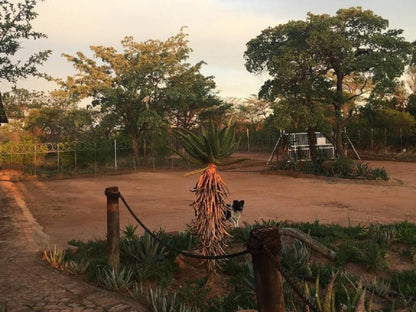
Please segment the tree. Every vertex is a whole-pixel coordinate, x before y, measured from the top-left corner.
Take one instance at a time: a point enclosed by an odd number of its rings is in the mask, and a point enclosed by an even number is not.
[[[242,102],[236,103],[236,113],[239,124],[247,124],[245,125],[251,124],[257,126],[270,114],[271,110],[270,106],[271,102],[266,100],[258,99],[256,95],[252,95],[246,99]]]
[[[29,76],[46,76],[38,71],[37,66],[43,64],[51,53],[50,50],[41,51],[32,55],[24,62],[20,60],[15,61],[12,57],[22,48],[22,39],[35,39],[46,38],[45,34],[33,30],[31,22],[38,16],[34,9],[38,0],[25,0],[21,2],[1,0],[0,3],[0,78],[10,82],[15,83],[18,78],[25,78]]]
[[[165,111],[165,117],[170,125],[187,129],[191,129],[201,122],[205,112],[217,107],[220,105],[221,101],[213,92],[216,86],[212,76],[206,77],[199,72],[204,62],[200,62],[193,66],[184,68],[184,71],[171,78],[168,82],[164,101]]]
[[[372,92],[382,93],[395,87],[398,77],[403,73],[405,65],[410,61],[411,52],[411,44],[401,37],[402,30],[388,30],[388,21],[370,11],[359,7],[338,10],[335,16],[308,14],[306,21],[297,21],[264,30],[258,37],[248,42],[245,54],[247,69],[252,72],[268,71],[272,79],[265,82],[260,91],[261,96],[272,96],[281,95],[302,101],[312,110],[316,107],[313,103],[320,103],[329,117],[328,121],[332,124],[332,135],[328,137],[335,147],[337,156],[344,156],[343,133],[344,128],[353,116],[357,101],[371,88]]]
[[[200,239],[200,250],[203,256],[214,255],[224,255],[225,240],[228,235],[226,228],[225,219],[226,199],[229,193],[225,183],[217,172],[217,166],[227,164],[223,161],[232,154],[237,148],[239,143],[235,136],[235,133],[230,121],[227,126],[220,128],[211,123],[208,129],[201,127],[201,133],[198,135],[186,129],[177,129],[176,133],[180,142],[190,157],[188,157],[178,152],[181,157],[191,162],[203,165],[202,172],[195,187],[195,198],[193,205],[195,210],[196,218],[192,225],[192,229]],[[213,272],[218,266],[218,262],[211,260],[208,263],[208,271]]]
[[[140,163],[139,152],[139,140],[154,124],[158,124],[164,115],[163,100],[165,96],[171,79],[184,72],[190,65],[184,62],[188,57],[190,49],[187,45],[186,34],[182,32],[164,41],[154,40],[149,40],[142,42],[135,42],[132,37],[126,37],[121,42],[124,51],[119,52],[113,47],[93,46],[89,47],[94,53],[94,59],[88,58],[82,52],[77,52],[76,56],[63,54],[74,66],[77,72],[75,76],[69,77],[64,81],[58,81],[63,90],[75,97],[81,98],[90,97],[94,98],[92,104],[99,107],[104,115],[113,115],[115,120],[130,133],[136,164]]]
[[[56,92],[49,94],[42,92],[13,88],[11,92],[4,93],[4,104],[8,114],[14,122],[13,128],[19,127],[22,131],[25,130],[24,137],[29,133],[35,138],[41,141],[48,142],[56,142],[69,141],[82,138],[88,135],[93,127],[95,114],[92,110],[82,108],[78,108],[75,102],[63,95]]]

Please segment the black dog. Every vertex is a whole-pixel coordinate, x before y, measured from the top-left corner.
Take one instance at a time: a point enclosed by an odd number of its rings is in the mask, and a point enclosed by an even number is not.
[[[232,223],[234,227],[238,227],[238,223],[242,213],[244,206],[244,200],[239,200],[241,201],[235,200],[234,199],[233,204],[229,205],[229,204],[226,205],[227,209],[225,213],[226,220],[232,222]]]

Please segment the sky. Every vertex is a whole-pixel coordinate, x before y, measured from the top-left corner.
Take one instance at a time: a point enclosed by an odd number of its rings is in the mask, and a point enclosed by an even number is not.
[[[185,31],[189,36],[189,46],[193,49],[189,61],[193,64],[202,60],[207,63],[202,70],[204,75],[214,76],[217,87],[218,95],[225,98],[232,97],[243,99],[257,93],[266,78],[266,74],[254,76],[245,69],[243,55],[248,41],[260,34],[263,29],[285,23],[291,20],[305,20],[307,12],[318,14],[326,13],[334,15],[338,9],[361,6],[365,9],[370,9],[390,22],[389,27],[404,30],[403,36],[410,41],[416,41],[415,0],[258,0],[46,0],[37,4],[36,11],[39,15],[33,24],[35,30],[45,33],[49,38],[22,42],[22,48],[17,57],[24,59],[32,53],[50,48],[53,53],[40,70],[54,77],[61,78],[75,74],[73,67],[61,54],[66,53],[74,55],[78,50],[91,57],[89,46],[94,45],[112,46],[121,51],[120,41],[126,36],[133,36],[135,40],[140,42],[150,39],[164,40],[177,34],[183,25],[187,27]],[[18,82],[16,86],[32,90],[51,90],[56,88],[56,84],[41,79],[29,78]],[[0,92],[10,91],[11,85],[0,81]]]

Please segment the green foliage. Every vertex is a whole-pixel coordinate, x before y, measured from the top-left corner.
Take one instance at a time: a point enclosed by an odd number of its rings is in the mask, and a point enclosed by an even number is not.
[[[392,244],[397,240],[397,232],[395,227],[390,225],[371,224],[368,228],[368,234],[370,239],[378,244],[382,248],[386,249],[386,250],[390,249]]]
[[[350,239],[343,241],[339,247],[338,246],[336,257],[336,263],[340,266],[344,266],[346,263],[351,262],[358,262],[362,259],[362,254],[360,249],[357,245],[355,241],[354,241]]]
[[[112,268],[104,267],[98,270],[97,278],[97,282],[104,287],[110,290],[117,290],[128,289],[132,285],[132,281],[133,273],[130,269],[124,267],[117,272]]]
[[[351,173],[353,170],[353,160],[349,158],[344,157],[340,157],[336,159],[332,165],[331,171],[333,176],[344,177],[349,177]]]
[[[346,157],[340,157],[334,160],[318,161],[302,161],[302,162],[294,160],[280,162],[278,168],[282,170],[291,170],[300,171],[308,174],[321,175],[332,177],[354,179],[377,180],[389,180],[389,176],[384,168],[370,168],[368,163],[366,163],[359,161],[355,161]]]
[[[23,1],[2,1],[0,4],[0,56],[1,60],[0,71],[0,79],[4,79],[10,82],[15,83],[18,78],[25,78],[29,76],[45,76],[38,72],[36,67],[43,64],[51,53],[51,50],[47,50],[33,54],[24,62],[13,57],[17,51],[21,50],[23,40],[46,38],[45,34],[34,31],[31,23],[36,19],[37,14],[34,10],[38,0],[27,0]]]
[[[158,237],[162,240],[167,242],[170,246],[179,250],[193,250],[198,246],[199,242],[198,238],[192,234],[192,233],[189,228],[185,231],[183,231],[175,233],[171,233],[167,234],[163,232],[158,233]],[[170,258],[176,257],[176,254],[168,251],[168,253],[167,257]]]
[[[386,253],[385,249],[380,247],[380,246],[377,242],[371,241],[370,241],[367,246],[368,247],[364,249],[363,255],[363,259],[362,260],[365,265],[367,265],[370,270],[375,271],[386,267],[385,257]]]
[[[375,180],[376,180],[380,179],[385,181],[389,180],[389,177],[385,169],[383,168],[375,168],[371,170],[371,175],[369,176],[373,176]]]
[[[312,272],[309,266],[309,261],[311,257],[311,252],[307,245],[298,240],[295,240],[291,248],[285,245],[282,250],[282,255],[281,260],[282,264],[289,268],[296,271],[297,275],[311,276]]]
[[[133,263],[129,267],[132,271],[134,275],[135,280],[140,282],[149,281],[153,281],[157,282],[160,286],[164,287],[168,287],[172,283],[174,276],[177,271],[177,266],[171,261],[165,261],[163,262],[155,262]]]
[[[299,229],[315,238],[319,240],[326,238],[339,239],[362,239],[367,237],[367,233],[365,228],[360,224],[353,226],[352,225],[345,227],[339,225],[334,223],[332,224],[322,224],[317,220],[313,222],[294,223],[290,225]],[[285,227],[285,224],[280,225]]]
[[[414,301],[416,298],[416,270],[410,270],[406,271],[397,271],[393,272],[391,279],[391,285],[394,290],[403,295],[409,297],[413,297]]]
[[[148,302],[151,307],[152,311],[157,312],[201,312],[197,307],[190,305],[185,305],[178,302],[176,293],[169,293],[161,288],[159,287],[155,289],[150,288],[146,297]]]
[[[134,225],[134,226],[130,224],[127,224],[124,231],[123,229],[122,231],[123,235],[123,239],[130,242],[136,239],[136,235],[135,233],[138,227],[138,225]]]
[[[79,261],[69,260],[67,263],[67,270],[75,274],[85,274],[88,269],[89,265],[90,265],[90,261],[86,259],[80,259]]]
[[[188,305],[200,307],[203,307],[207,299],[207,296],[210,289],[206,286],[207,278],[200,278],[193,280],[185,281],[181,286],[179,293],[178,291],[178,296],[182,302]]]
[[[397,239],[401,242],[407,244],[411,246],[416,246],[416,224],[408,222],[409,221],[403,221],[405,222],[398,223],[394,225],[396,229],[397,235]]]
[[[388,279],[374,277],[371,283],[371,291],[372,291],[376,294],[383,297],[387,297],[390,295],[391,291],[391,280],[386,280]]]
[[[93,97],[92,105],[100,108],[101,112],[105,117],[107,132],[116,132],[120,127],[131,136],[135,160],[138,165],[141,161],[139,154],[139,140],[151,142],[151,150],[161,135],[162,130],[172,123],[187,126],[192,126],[183,120],[189,118],[192,122],[204,112],[203,108],[216,107],[219,101],[210,91],[216,86],[211,77],[205,77],[199,72],[203,62],[193,65],[186,61],[191,50],[188,46],[187,34],[182,29],[179,33],[169,38],[165,41],[155,40],[148,40],[141,42],[137,42],[130,36],[124,38],[121,42],[124,51],[117,51],[114,47],[90,46],[95,58],[89,58],[79,51],[75,56],[64,54],[67,60],[74,65],[77,73],[72,77],[68,77],[66,81],[59,81],[62,90],[72,97],[77,98]],[[97,63],[103,64],[97,67]]]
[[[141,263],[150,262],[161,262],[166,258],[167,252],[164,246],[161,246],[159,242],[154,239],[151,235],[145,232],[143,236],[139,238],[133,236],[133,240],[124,240],[121,242],[120,249],[121,254],[126,261],[131,262],[137,262]]]
[[[360,7],[338,10],[334,16],[325,14],[319,15],[309,13],[305,21],[293,21],[263,30],[260,35],[249,41],[244,55],[247,70],[253,73],[267,71],[270,77],[259,90],[259,96],[272,100],[278,99],[287,107],[286,111],[295,113],[294,120],[301,120],[306,124],[305,128],[317,128],[324,133],[327,125],[331,124],[333,136],[329,132],[338,156],[343,155],[342,129],[346,126],[356,110],[356,99],[368,92],[379,93],[394,88],[397,79],[403,72],[411,57],[413,47],[401,35],[403,30],[388,30],[388,21],[368,10],[364,10]]]
[[[220,128],[211,123],[206,130],[202,125],[200,136],[191,131],[184,129],[176,129],[175,132],[181,144],[190,157],[188,157],[177,151],[178,156],[179,155],[187,161],[204,165],[212,164],[221,165],[230,164],[222,161],[232,155],[238,147],[240,141],[236,137],[234,128],[231,124],[232,119],[230,119],[227,126]]]
[[[256,225],[252,225],[245,223],[243,227],[239,227],[233,228],[230,232],[230,233],[232,236],[233,240],[246,243],[248,241],[250,234],[253,229],[257,227]]]
[[[178,305],[176,298],[176,294],[172,294],[172,295],[169,294],[161,288],[160,287],[155,289],[149,288],[148,292],[147,299],[152,309],[152,311],[157,312],[175,312]]]
[[[357,226],[342,227],[335,224],[321,224],[317,221],[312,223],[292,223],[263,220],[253,225],[246,225],[246,229],[237,229],[232,232],[243,237],[254,227],[263,224],[278,227],[294,227],[308,233],[314,238],[336,250],[337,256],[335,263],[319,263],[311,258],[309,248],[298,241],[294,241],[293,245],[284,247],[281,259],[283,265],[295,279],[304,279],[308,284],[305,291],[315,298],[319,298],[320,311],[371,311],[371,306],[374,296],[384,307],[394,304],[395,309],[412,307],[414,302],[416,271],[386,271],[388,274],[375,278],[368,284],[361,284],[355,276],[343,271],[346,263],[351,262],[363,265],[369,269],[377,272],[381,269],[388,269],[384,258],[387,251],[399,253],[402,247],[409,251],[405,257],[412,256],[411,248],[415,239],[414,232],[416,225],[408,222],[389,225],[372,224],[367,227]],[[105,243],[99,241],[84,243],[74,241],[70,243],[79,247],[75,254],[68,249],[65,254],[66,268],[84,268],[79,272],[86,271],[87,278],[98,280],[100,284],[107,288],[121,289],[127,287],[130,294],[139,299],[148,296],[150,305],[157,307],[155,311],[199,311],[233,312],[241,308],[256,309],[254,272],[252,262],[246,262],[241,258],[230,259],[223,264],[223,272],[227,277],[227,291],[221,296],[212,298],[208,297],[207,278],[202,278],[183,281],[179,284],[175,280],[176,266],[172,261],[174,256],[165,256],[163,261],[159,261],[157,256],[148,261],[141,262],[133,261],[134,257],[128,258],[126,254],[122,257],[122,272],[118,275],[106,266]],[[195,243],[188,231],[170,234],[160,231],[157,235],[182,250]],[[295,311],[303,311],[305,307],[285,281],[284,290],[286,308]],[[122,243],[141,240],[135,234],[134,226],[128,226],[124,231]],[[160,290],[153,290],[152,300],[143,285],[150,283],[158,283]],[[242,238],[234,238],[229,244],[241,244]],[[363,288],[370,290],[364,294]],[[72,266],[71,261],[78,262]]]

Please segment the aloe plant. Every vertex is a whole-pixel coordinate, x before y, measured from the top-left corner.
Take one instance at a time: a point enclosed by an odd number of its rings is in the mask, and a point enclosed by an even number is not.
[[[200,244],[199,248],[203,256],[219,255],[224,254],[225,240],[229,235],[227,231],[224,215],[226,204],[226,200],[229,194],[228,188],[221,177],[217,172],[217,166],[229,164],[226,160],[238,147],[239,141],[236,137],[230,120],[226,127],[216,127],[212,122],[207,130],[201,126],[201,132],[199,135],[185,129],[178,129],[175,131],[179,141],[189,156],[176,151],[181,157],[190,162],[202,165],[202,169],[194,172],[202,172],[196,184],[194,192],[195,198],[193,205],[195,210],[196,218],[192,225],[192,230],[200,240]],[[215,271],[219,266],[218,262],[214,260],[207,261],[209,271]]]
[[[160,243],[153,239],[151,235],[145,232],[142,237],[129,240],[122,241],[121,248],[122,253],[127,255],[135,260],[141,263],[146,262],[158,262],[163,261],[168,253],[165,247],[160,245]]]
[[[98,271],[97,280],[102,286],[110,290],[114,290],[127,289],[131,286],[133,274],[131,270],[124,267],[118,272],[112,268],[103,268]]]
[[[54,246],[53,250],[51,249],[46,249],[43,251],[42,260],[46,261],[47,262],[53,267],[62,271],[64,271],[67,265],[68,264],[64,261],[65,255],[65,251],[62,250],[55,245]]]

